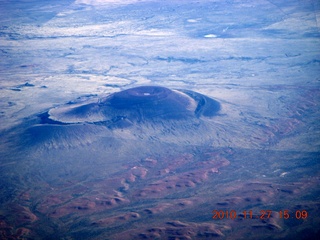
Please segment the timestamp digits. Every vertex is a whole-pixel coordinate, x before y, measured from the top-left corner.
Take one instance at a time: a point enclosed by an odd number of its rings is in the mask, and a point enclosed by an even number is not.
[[[219,219],[268,219],[272,217],[273,212],[279,213],[278,214],[280,219],[287,219],[291,218],[298,219],[304,219],[308,218],[308,212],[305,210],[298,210],[291,212],[288,210],[281,210],[277,211],[267,210],[260,210],[259,214],[254,214],[252,210],[245,210],[237,212],[236,210],[216,210],[216,209],[212,211],[212,219],[218,220]]]

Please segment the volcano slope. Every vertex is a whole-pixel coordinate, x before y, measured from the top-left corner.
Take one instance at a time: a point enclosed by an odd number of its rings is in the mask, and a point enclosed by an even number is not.
[[[28,148],[32,145],[42,145],[48,148],[71,147],[96,141],[107,142],[111,144],[120,138],[125,139],[133,139],[163,141],[177,143],[181,144],[182,142],[193,143],[200,143],[211,138],[207,131],[209,127],[206,123],[206,119],[214,116],[220,110],[220,104],[216,101],[197,92],[172,90],[163,87],[151,86],[143,86],[130,89],[99,99],[89,102],[70,104],[52,109],[41,115],[39,119],[26,131],[26,139],[31,142],[22,144]],[[109,138],[109,141],[102,140],[102,138]]]

